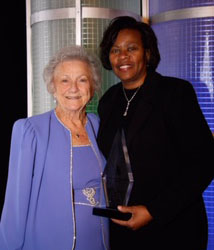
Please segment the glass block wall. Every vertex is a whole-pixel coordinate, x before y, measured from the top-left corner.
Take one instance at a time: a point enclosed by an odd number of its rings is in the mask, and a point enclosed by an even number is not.
[[[210,17],[185,19],[156,23],[152,26],[159,40],[159,47],[161,55],[161,62],[158,68],[158,71],[163,74],[179,77],[187,80],[191,82],[196,92],[200,106],[211,129],[214,133],[214,14]],[[162,12],[185,8],[209,6],[214,6],[214,0],[184,0],[180,1],[174,0],[150,0],[150,15],[153,16]],[[204,193],[204,199],[207,211],[209,224],[209,239],[208,250],[214,250],[214,180]]]
[[[75,30],[75,20],[69,19],[67,20],[63,20],[47,21],[39,23],[34,25],[32,29],[32,60],[33,82],[33,87],[32,91],[33,99],[33,114],[36,114],[44,112],[48,110],[52,107],[54,107],[53,97],[47,92],[46,87],[43,81],[43,77],[42,76],[44,67],[48,61],[51,56],[59,49],[63,46],[72,45],[70,44],[75,44],[75,33],[72,31]],[[66,32],[66,36],[62,35]]]
[[[138,14],[140,14],[140,2],[142,1],[136,0],[131,0],[133,1],[127,0],[116,0],[118,1],[112,0],[82,0],[82,6],[85,7],[94,7],[107,8],[123,10],[127,11],[128,10]]]
[[[44,85],[42,74],[43,74],[43,70],[50,58],[57,50],[64,46],[75,44],[75,19],[64,19],[62,20],[43,21],[33,24],[31,28],[32,38],[31,42],[32,44],[32,49],[31,53],[32,61],[32,115],[42,113],[49,110],[54,107],[53,97],[47,92],[45,84]],[[62,8],[71,7],[75,7],[75,0],[69,0],[64,1],[58,0],[48,1],[50,0],[31,0],[31,14],[44,10]]]
[[[76,38],[76,26],[75,17],[73,18],[55,20],[43,21],[35,23],[31,26],[32,40],[32,110],[32,115],[39,114],[54,108],[54,103],[52,98],[46,89],[42,76],[43,69],[50,58],[56,51],[62,47],[75,44]],[[90,51],[98,55],[98,47],[104,30],[109,22],[109,18],[82,18],[81,28],[82,38],[82,45]],[[141,4],[139,0],[130,1],[128,0],[121,0],[117,1],[113,0],[81,0],[81,7],[89,7],[106,8],[129,11],[140,15],[141,7],[140,9]],[[31,15],[39,12],[40,11],[55,10],[62,8],[75,8],[76,0],[31,0]],[[102,90],[101,94],[109,87],[118,81],[112,72],[102,69]],[[96,95],[87,107],[87,111],[96,113],[99,95]]]
[[[99,51],[98,47],[104,30],[107,25],[108,25],[109,21],[110,20],[106,19],[84,18],[82,24],[82,45],[88,49],[90,51],[99,56]],[[87,111],[90,112],[97,113],[97,109],[98,101],[101,95],[105,92],[107,88],[114,84],[118,81],[115,75],[110,71],[105,70],[101,66],[102,76],[102,86],[101,93],[96,94],[92,100],[87,106]]]
[[[32,13],[37,12],[43,10],[55,9],[62,8],[75,7],[75,0],[32,0],[31,3],[31,7]]]
[[[154,16],[156,14],[167,11],[185,8],[198,7],[209,6],[213,6],[214,2],[213,0],[170,0],[150,0],[150,16]]]

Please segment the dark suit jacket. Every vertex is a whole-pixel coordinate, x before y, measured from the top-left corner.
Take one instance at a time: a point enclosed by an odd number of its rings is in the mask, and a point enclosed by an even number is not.
[[[192,84],[182,79],[161,76],[157,72],[149,73],[139,94],[141,96],[126,132],[126,137],[134,178],[134,184],[130,198],[129,205],[146,205],[154,219],[149,225],[134,232],[130,230],[112,223],[111,228],[111,237],[112,249],[135,249],[154,250],[158,249],[183,250],[205,250],[207,242],[207,219],[202,194],[214,177],[214,139],[200,108]],[[119,83],[110,88],[103,96],[99,102],[98,111],[101,120],[98,135],[98,145],[107,158],[118,123],[113,117],[121,100],[118,97],[123,85]]]

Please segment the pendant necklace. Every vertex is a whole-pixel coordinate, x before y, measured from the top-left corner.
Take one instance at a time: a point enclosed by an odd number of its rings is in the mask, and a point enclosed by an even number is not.
[[[127,111],[128,113],[129,106],[131,102],[134,98],[137,93],[142,85],[140,85],[134,93],[130,99],[128,99],[127,95],[126,95],[124,87],[122,86],[123,91],[125,99],[127,100],[127,104],[124,114],[123,112],[123,116],[127,116]]]
[[[84,137],[84,133],[74,132],[76,133],[73,132],[76,138],[79,139],[81,138],[79,137],[83,138]],[[83,127],[84,125],[84,128],[87,121],[87,117],[85,122],[83,122]]]
[[[75,134],[78,139],[80,138],[80,134],[78,133]]]

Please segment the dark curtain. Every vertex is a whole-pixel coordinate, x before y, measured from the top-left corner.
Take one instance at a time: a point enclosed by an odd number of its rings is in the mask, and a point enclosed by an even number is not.
[[[2,12],[0,19],[1,25],[1,52],[0,56],[1,64],[1,78],[0,76],[1,92],[0,116],[1,124],[1,157],[0,180],[0,214],[1,214],[5,193],[7,179],[9,155],[11,134],[14,121],[20,118],[27,116],[27,82],[26,37],[26,18],[25,1],[5,1],[1,4],[3,5]]]

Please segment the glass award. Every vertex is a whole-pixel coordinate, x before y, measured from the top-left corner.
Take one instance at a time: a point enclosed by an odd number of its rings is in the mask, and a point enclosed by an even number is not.
[[[112,147],[103,173],[102,179],[105,197],[106,203],[106,208],[96,207],[93,208],[93,214],[95,215],[112,218],[123,220],[127,220],[131,217],[131,213],[124,213],[120,212],[117,208],[118,205],[122,205],[127,206],[134,181],[130,163],[125,137],[124,131],[122,130],[118,130],[113,141]]]

